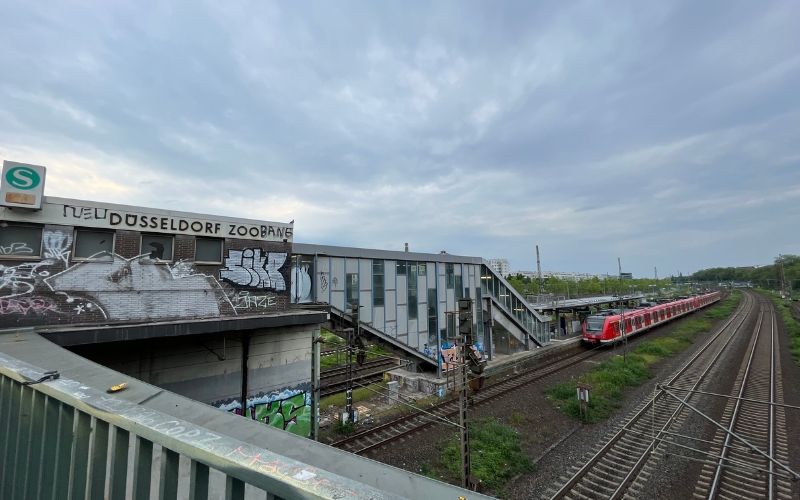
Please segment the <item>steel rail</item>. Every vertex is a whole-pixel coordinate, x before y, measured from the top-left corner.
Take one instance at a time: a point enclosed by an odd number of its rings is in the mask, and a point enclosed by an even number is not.
[[[742,403],[741,399],[738,399],[735,404],[728,428],[725,440],[713,481],[710,489],[708,498],[714,498],[717,493],[722,468],[718,464],[722,463],[727,454],[733,431],[736,425]],[[761,323],[763,316],[759,318],[758,328],[757,328],[742,382],[738,392],[738,398],[743,398],[745,388],[748,383],[753,361],[761,331]]]
[[[741,320],[729,337],[711,361],[703,376],[707,373],[725,349],[751,312],[754,300],[750,293],[744,293],[744,299],[731,317],[719,330],[681,369],[667,384],[672,384],[688,370],[700,356],[704,354],[722,335],[741,314]],[[645,404],[603,447],[552,496],[553,500],[564,498],[567,493],[581,481],[586,475],[609,451],[626,433],[629,427],[640,419],[648,410],[651,404]],[[644,463],[652,446],[652,444],[647,448],[626,477],[612,495],[612,499],[621,492],[633,478],[632,472],[639,470]],[[665,430],[675,417],[675,412],[661,430]],[[651,402],[653,405],[658,394],[653,397]]]
[[[774,476],[773,478],[775,450],[774,448],[775,440],[775,394],[775,381],[777,374],[775,368],[775,312],[770,302],[771,320],[771,370],[772,376],[770,382],[770,400],[769,415],[770,419],[769,454],[773,460],[769,460],[769,469],[770,473],[769,480],[769,500],[773,500],[774,496]]]
[[[749,447],[751,451],[764,457],[769,461],[776,462],[784,469],[791,474],[794,480],[800,480],[800,475],[785,465],[777,461],[751,443],[743,437],[732,431],[730,431],[720,424],[689,404],[686,400],[682,399],[668,390],[664,389],[665,393],[676,400],[685,404],[689,408],[722,431],[732,435]]]
[[[600,349],[608,344],[601,344],[588,351],[584,351],[563,357],[541,366],[529,372],[524,372],[487,387],[470,399],[470,406],[474,407],[480,405],[537,381],[603,353]],[[383,432],[399,426],[411,420],[424,418],[418,413],[413,413],[403,417],[387,422],[332,443],[332,446],[348,450],[347,445],[362,440],[371,441],[366,446],[352,451],[357,454],[362,454],[374,449],[379,448],[436,423],[435,421],[425,421],[377,442],[372,442],[369,438]],[[457,406],[451,399],[438,404],[427,410],[433,412],[438,411],[442,418],[452,417],[458,414]],[[714,303],[713,302],[686,313],[696,312]],[[737,309],[736,314],[740,313],[745,304],[741,304]],[[727,327],[733,319],[732,317],[721,330]],[[636,342],[643,338],[637,335]],[[562,362],[577,358],[567,363]],[[667,323],[662,321],[658,326]],[[677,319],[677,315],[670,319]]]
[[[489,386],[470,399],[470,407],[475,407],[502,395],[553,374],[598,355],[603,353],[596,348],[590,351],[583,351],[572,354],[546,364],[530,372],[525,372]],[[419,412],[410,414],[353,435],[333,443],[332,446],[343,448],[349,444],[420,417]],[[353,452],[359,454],[389,443],[410,433],[431,425],[436,422],[426,422],[402,433]],[[456,403],[452,400],[447,400],[428,409],[429,412],[440,411],[442,417],[448,417],[457,414]]]

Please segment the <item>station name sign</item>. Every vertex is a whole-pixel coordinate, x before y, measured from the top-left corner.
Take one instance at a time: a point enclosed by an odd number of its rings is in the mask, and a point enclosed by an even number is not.
[[[7,211],[2,218],[9,221],[32,222],[43,224],[53,224],[113,230],[118,229],[153,233],[183,234],[196,236],[270,241],[291,242],[293,237],[293,225],[280,223],[226,220],[213,220],[171,215],[167,212],[163,213],[150,213],[118,209],[112,206],[84,206],[44,202],[40,212],[25,212]]]

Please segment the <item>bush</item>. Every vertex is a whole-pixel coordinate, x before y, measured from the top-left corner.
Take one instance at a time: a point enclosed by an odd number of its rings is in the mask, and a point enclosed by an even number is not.
[[[483,487],[488,490],[492,490],[503,485],[512,477],[523,472],[535,469],[531,459],[523,452],[519,442],[521,435],[511,427],[501,424],[490,418],[472,419],[469,424],[471,467],[472,475],[481,480]],[[440,464],[456,477],[461,477],[460,444],[458,434],[449,441]]]
[[[661,358],[665,357],[672,356],[674,352],[660,344],[655,343],[651,341],[648,341],[641,344],[636,348],[634,352],[640,354],[655,356]]]

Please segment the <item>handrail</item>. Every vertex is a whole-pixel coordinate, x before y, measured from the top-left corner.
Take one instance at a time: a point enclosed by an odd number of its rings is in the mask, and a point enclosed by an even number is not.
[[[78,430],[67,445],[73,448],[73,454],[56,454],[71,461],[58,464],[59,473],[78,474],[83,480],[69,484],[88,484],[89,491],[97,491],[97,480],[105,486],[106,477],[104,464],[102,477],[94,477],[80,467],[105,462],[106,448],[95,445],[89,450],[90,435],[98,432],[108,441],[109,425],[114,426],[113,436],[123,436],[112,441],[112,461],[109,482],[114,482],[113,473],[127,475],[128,433],[136,436],[137,452],[134,456],[134,484],[137,475],[144,473],[149,477],[153,443],[163,447],[160,483],[163,498],[177,498],[178,462],[181,454],[191,460],[190,497],[207,498],[209,469],[214,469],[226,474],[226,488],[229,492],[228,498],[244,498],[244,485],[249,484],[283,499],[317,499],[354,498],[397,499],[401,497],[308,465],[268,450],[216,433],[197,425],[86,386],[78,381],[62,378],[33,385],[21,385],[41,378],[46,371],[0,352],[0,432],[4,433],[6,441],[0,440],[0,457],[8,467],[18,468],[10,475],[8,469],[0,478],[1,492],[16,491],[14,496],[21,495],[25,484],[34,484],[29,475],[44,468],[39,464],[33,464],[17,463],[18,454],[38,451],[28,445],[21,431],[19,439],[8,430],[22,431],[19,423],[30,416],[30,406],[45,395],[49,405],[60,403],[61,409],[56,408],[56,415],[67,416],[69,426],[39,418],[38,424],[25,423],[30,436],[40,437],[56,428],[72,430],[71,421],[77,420]],[[111,498],[125,497],[123,477],[121,492],[111,487]],[[52,440],[40,439],[44,446],[55,445]],[[106,424],[91,426],[91,417]],[[149,453],[137,453],[141,449],[149,449]],[[60,448],[63,436],[58,435]]]

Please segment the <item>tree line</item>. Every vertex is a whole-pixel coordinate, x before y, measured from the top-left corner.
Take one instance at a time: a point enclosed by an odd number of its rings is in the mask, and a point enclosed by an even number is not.
[[[617,277],[613,276],[603,280],[596,277],[576,280],[567,280],[556,277],[550,277],[544,280],[543,286],[540,290],[538,280],[529,278],[520,274],[507,276],[505,280],[520,293],[526,295],[554,294],[572,297],[586,297],[591,296],[628,294],[632,292],[641,292],[649,295],[653,292],[658,292],[662,290],[669,290],[672,285],[670,279],[663,279],[659,280],[643,278],[620,281]]]
[[[756,268],[750,267],[720,267],[701,270],[694,273],[691,278],[696,281],[714,281],[719,283],[736,282],[750,282],[757,286],[778,290],[781,286],[781,267],[783,267],[784,280],[786,285],[794,289],[800,290],[800,256],[794,255],[785,255],[775,259],[775,263]]]

